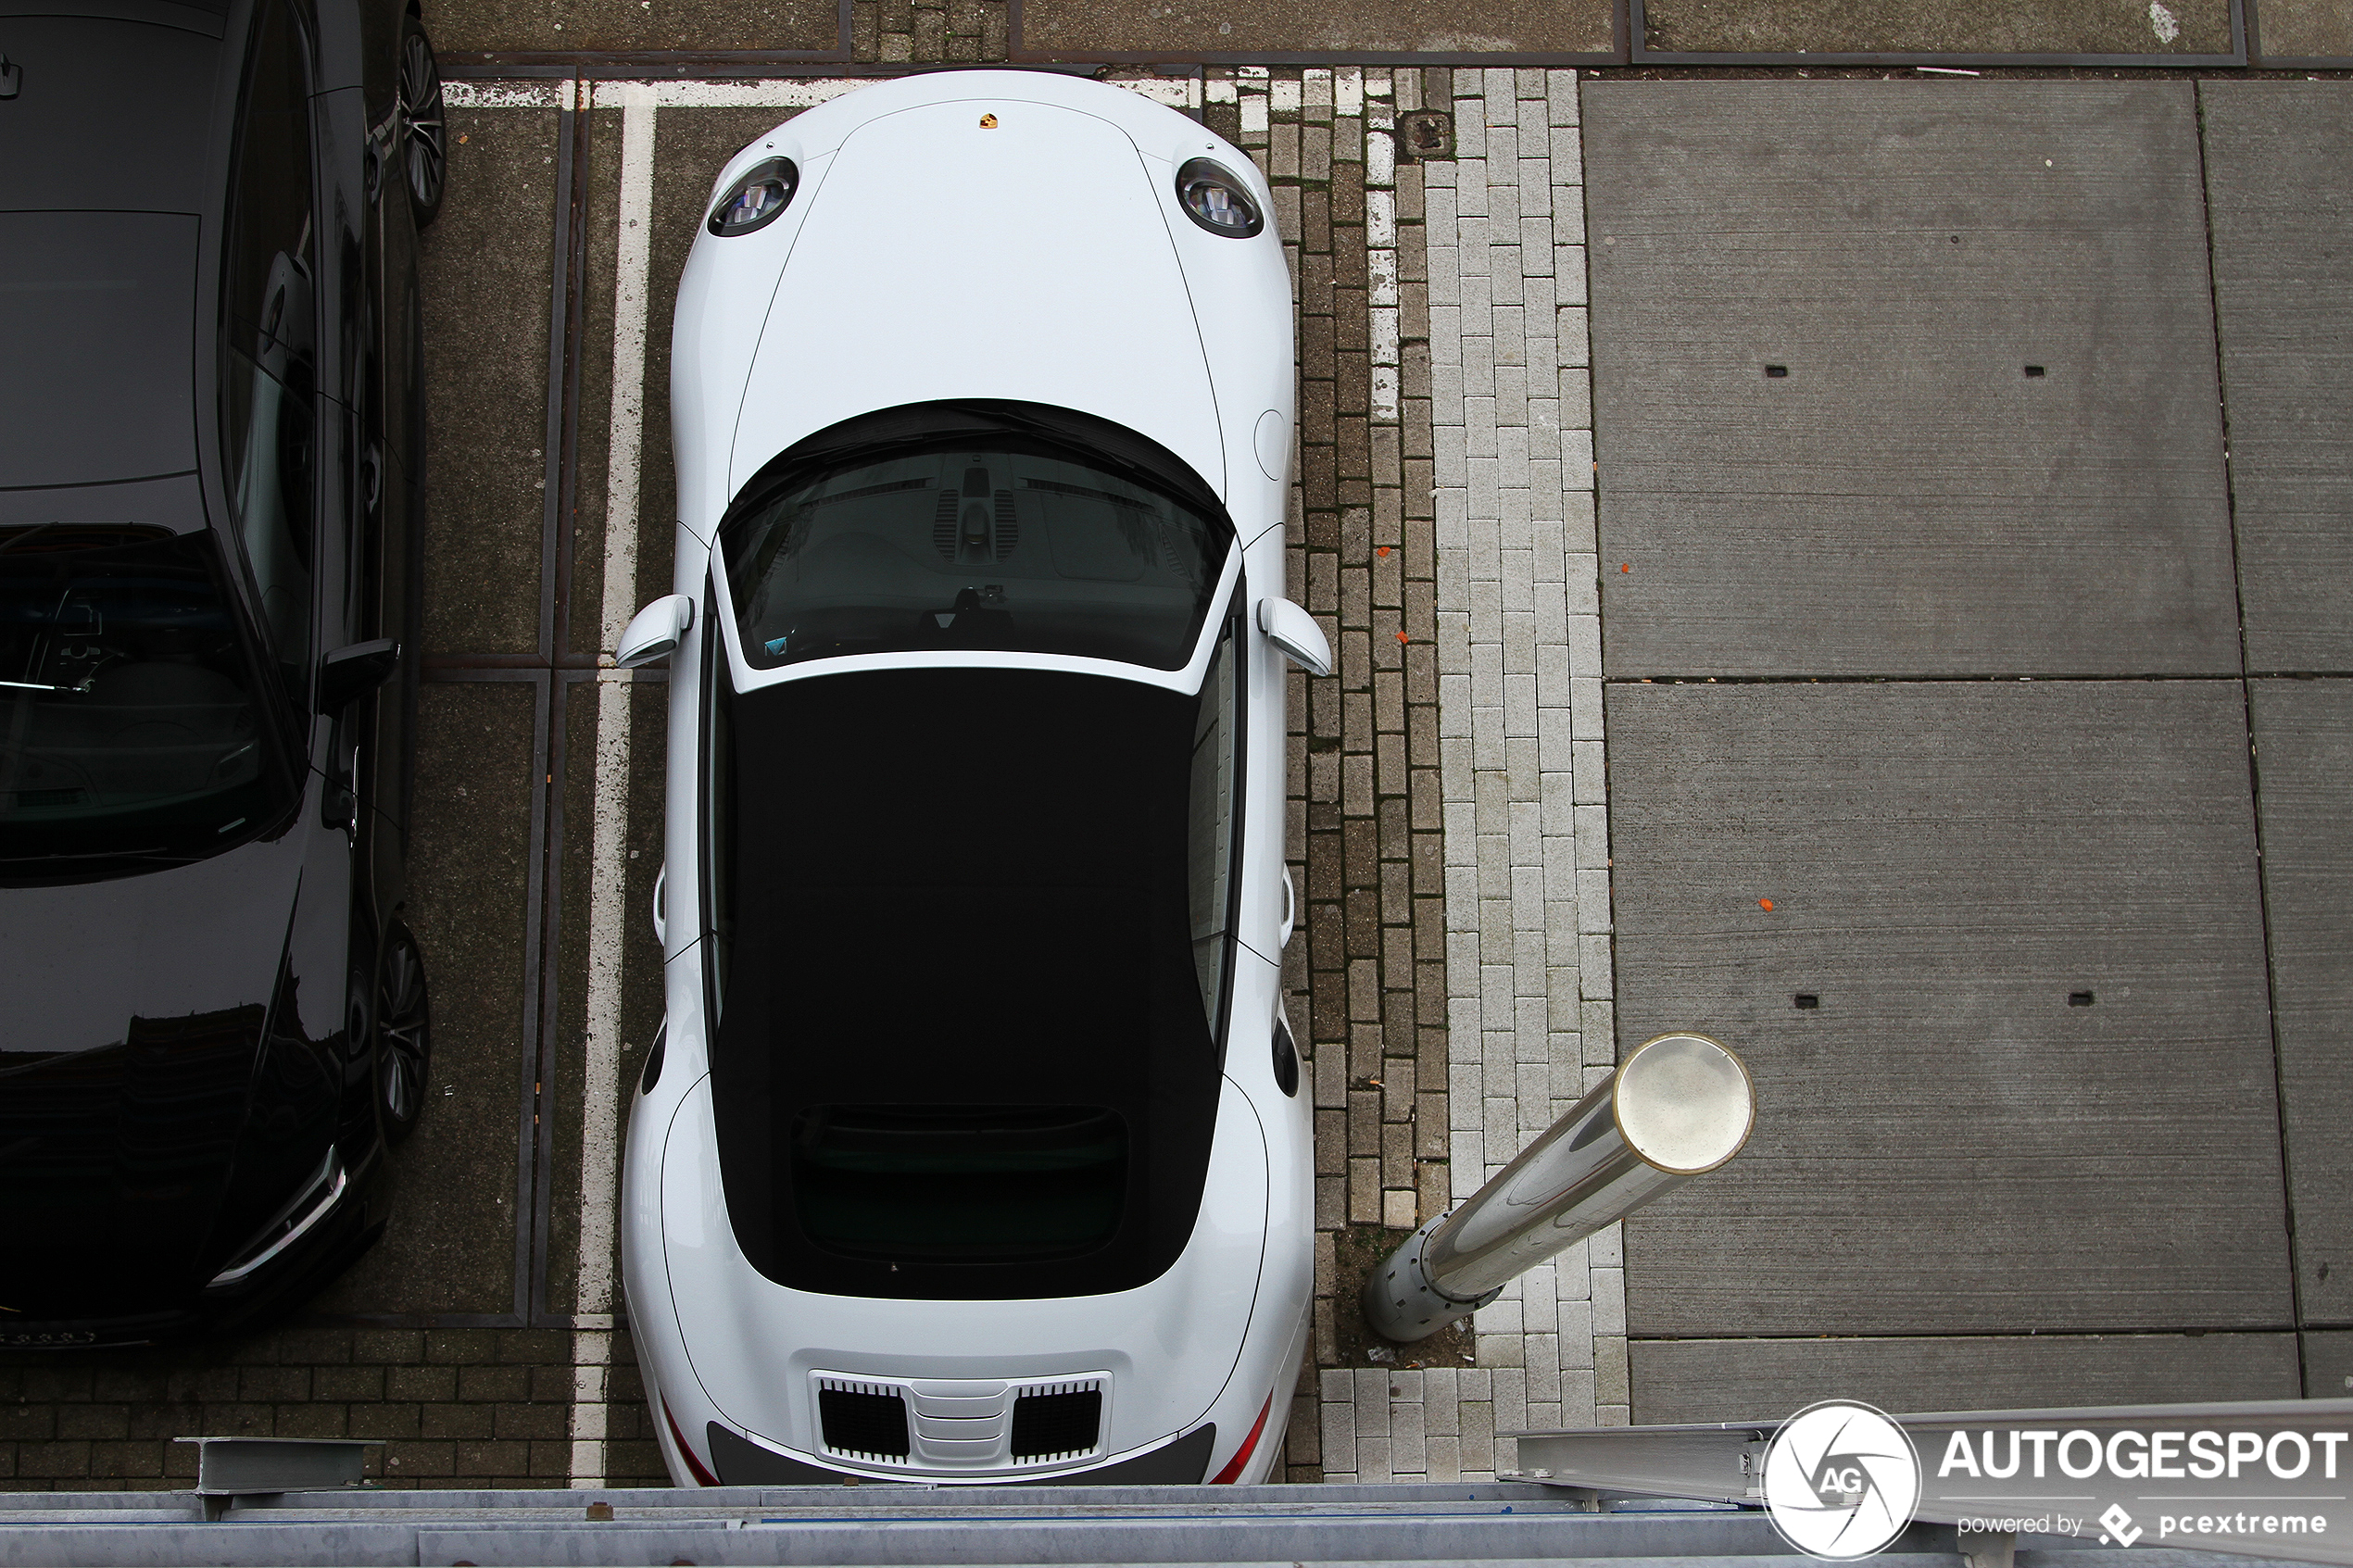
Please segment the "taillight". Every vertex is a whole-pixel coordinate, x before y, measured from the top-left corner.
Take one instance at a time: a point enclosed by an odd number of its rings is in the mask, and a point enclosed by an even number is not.
[[[699,1486],[714,1488],[722,1485],[703,1464],[685,1437],[665,1400],[662,1405],[664,1417],[673,1442],[690,1472]]]
[[[1212,1480],[1211,1484],[1234,1484],[1242,1472],[1265,1429],[1271,1409],[1274,1396],[1271,1392],[1256,1420],[1241,1445],[1229,1461]]]

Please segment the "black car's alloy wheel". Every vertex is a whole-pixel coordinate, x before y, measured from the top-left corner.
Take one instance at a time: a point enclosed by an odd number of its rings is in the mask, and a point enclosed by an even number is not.
[[[430,1011],[422,957],[413,935],[404,924],[396,922],[387,933],[378,961],[374,998],[375,1072],[384,1127],[387,1141],[397,1141],[413,1129],[421,1114],[431,1058]]]
[[[443,87],[437,61],[421,23],[412,16],[404,20],[401,42],[398,112],[395,127],[398,144],[396,154],[403,171],[416,224],[420,229],[431,223],[440,209],[446,182],[447,147]]]

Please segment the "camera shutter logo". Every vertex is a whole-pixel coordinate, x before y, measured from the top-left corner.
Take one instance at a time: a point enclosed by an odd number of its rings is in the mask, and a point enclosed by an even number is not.
[[[1833,1399],[1806,1408],[1781,1425],[1766,1453],[1762,1488],[1769,1517],[1781,1537],[1800,1551],[1820,1559],[1845,1562],[1868,1557],[1892,1543],[1910,1521],[1920,1494],[1921,1463],[1907,1434],[1885,1414],[1869,1406]]]

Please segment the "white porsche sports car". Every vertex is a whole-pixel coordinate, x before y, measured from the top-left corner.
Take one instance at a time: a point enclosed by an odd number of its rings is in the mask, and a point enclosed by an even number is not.
[[[631,1117],[624,1173],[623,1258],[631,1324],[672,1476],[681,1484],[1258,1481],[1274,1466],[1309,1328],[1313,1270],[1311,1116],[1280,999],[1278,959],[1294,914],[1284,862],[1284,657],[1323,673],[1329,647],[1281,585],[1294,368],[1290,284],[1264,182],[1245,156],[1188,119],[1121,89],[1058,75],[975,70],[871,85],[800,115],[742,150],[720,174],[679,290],[673,387],[679,507],[675,591],[640,612],[617,653],[624,665],[671,659],[664,930],[667,1022]]]

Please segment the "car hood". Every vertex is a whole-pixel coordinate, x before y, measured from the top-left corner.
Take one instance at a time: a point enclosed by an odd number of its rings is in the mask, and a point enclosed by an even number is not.
[[[195,1285],[245,1122],[302,864],[298,834],[257,842],[195,864],[140,876],[64,886],[8,888],[0,921],[0,1309],[22,1318],[107,1316],[157,1307],[158,1286]]]
[[[1097,415],[1150,436],[1182,458],[1222,496],[1227,482],[1217,400],[1155,168],[1124,129],[1091,112],[1020,96],[1016,91],[919,104],[869,119],[807,170],[797,234],[771,299],[749,278],[736,285],[745,296],[704,303],[718,320],[765,317],[734,426],[727,490],[732,495],[774,456],[817,430],[873,410],[936,400],[983,398],[1047,404]],[[1084,224],[1029,222],[1029,213],[1076,207]]]

